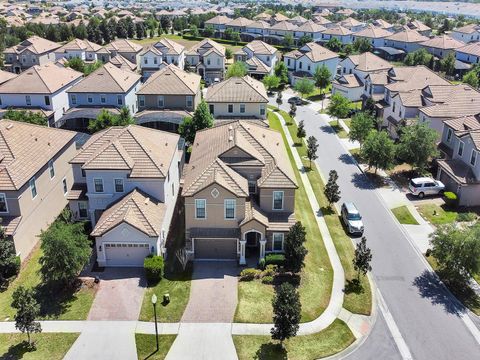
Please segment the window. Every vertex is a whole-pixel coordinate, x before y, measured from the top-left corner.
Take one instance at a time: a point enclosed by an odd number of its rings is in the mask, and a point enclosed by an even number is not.
[[[31,106],[31,97],[28,95],[25,96],[26,104],[27,106]]]
[[[66,178],[63,178],[62,181],[63,191],[64,195],[66,195],[68,191],[68,188]]]
[[[196,199],[195,202],[195,218],[198,219],[206,219],[206,200],[204,199]]]
[[[287,59],[287,65],[290,66],[290,59]]]
[[[87,203],[85,202],[79,202],[78,205],[79,213],[79,217],[82,218],[87,218],[88,214],[87,209]]]
[[[5,194],[3,193],[1,193],[0,196],[0,213],[6,213],[8,212],[8,208]]]
[[[31,188],[32,199],[34,199],[37,195],[36,183],[35,178],[32,178],[29,182],[30,190]]]
[[[144,59],[144,64],[148,64],[148,59],[146,56]]]
[[[311,66],[309,64],[307,67],[308,71],[312,70],[311,69]]]
[[[52,160],[51,159],[48,163],[49,171],[51,180],[52,179],[55,177],[55,172],[54,165]]]
[[[122,95],[117,95],[117,104],[119,105],[123,105],[123,99]]]
[[[210,59],[207,59],[207,65],[210,65],[211,63]]]
[[[462,156],[463,155],[464,143],[460,141],[459,144],[458,152],[457,152],[459,156]]]
[[[81,169],[81,173],[82,177],[86,177],[86,173],[84,169]]]
[[[94,178],[94,189],[96,193],[102,193],[104,192],[103,179],[99,178]]]
[[[159,108],[164,108],[165,104],[164,103],[164,96],[161,95],[157,97],[157,103]]]
[[[174,183],[172,183],[172,196],[176,195],[175,194],[175,190]]]
[[[245,104],[240,104],[240,113],[245,113]]]
[[[451,128],[448,128],[447,133],[447,142],[451,142],[451,140],[453,132]]]
[[[272,209],[275,210],[283,210],[284,191],[273,191],[273,205]]]
[[[302,69],[302,65],[303,66],[302,62],[299,62],[299,69]]]
[[[248,184],[249,193],[254,194],[256,193],[256,181],[252,180],[250,180],[249,179]]]
[[[0,105],[2,105],[2,101],[0,96]]]
[[[262,104],[260,106],[260,115],[263,116],[265,115],[265,106],[266,105]]]
[[[266,58],[267,62],[271,61],[270,60],[270,57],[268,55]]]
[[[214,114],[214,105],[213,104],[209,104],[209,110],[212,115]]]
[[[71,102],[74,106],[75,105],[77,104],[77,100],[76,95],[72,94],[70,98],[71,98]]]
[[[273,251],[283,251],[284,234],[282,233],[273,233]]]
[[[472,150],[470,161],[470,164],[473,166],[475,166],[477,154],[478,153],[474,150]]]
[[[193,107],[193,97],[191,96],[186,96],[186,106],[190,108]]]
[[[392,111],[394,114],[395,112],[395,102],[393,102]]]
[[[123,179],[119,178],[115,179],[114,178],[115,192],[118,193],[123,193],[124,191],[124,183]]]
[[[155,65],[158,64],[158,58],[156,57],[154,57],[154,63]]]
[[[234,109],[234,105],[232,104],[228,104],[228,113],[233,113]]]
[[[89,103],[93,103],[93,97],[90,93],[88,96],[87,94],[87,102]]]
[[[102,104],[106,103],[106,95],[103,95],[103,94],[99,97],[101,98],[101,102]]]
[[[139,95],[139,105],[140,107],[144,107],[145,105],[145,97],[143,95]]]
[[[234,199],[225,199],[224,204],[224,213],[225,219],[235,219],[235,214],[236,200]]]
[[[45,104],[46,106],[50,106],[50,98],[49,96],[45,96],[44,98]]]

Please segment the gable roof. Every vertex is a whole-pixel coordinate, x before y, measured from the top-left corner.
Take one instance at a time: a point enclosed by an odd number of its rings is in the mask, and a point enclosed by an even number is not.
[[[262,20],[257,20],[247,25],[246,28],[257,29],[266,29],[270,28],[270,24]]]
[[[311,20],[309,20],[304,23],[296,29],[295,30],[295,31],[300,32],[310,32],[312,33],[325,31],[326,29],[325,27],[319,24],[314,22]]]
[[[220,55],[225,55],[226,49],[224,46],[218,43],[211,39],[207,38],[201,41],[188,50],[188,53],[191,54],[199,53],[199,50],[211,49]]]
[[[53,94],[83,76],[83,74],[67,67],[60,67],[52,63],[47,63],[40,66],[36,65],[26,70],[14,78],[0,85],[0,93],[19,94]]]
[[[18,76],[17,74],[1,70],[0,71],[0,84],[2,84]]]
[[[109,63],[114,64],[117,68],[121,69],[125,69],[133,72],[137,67],[137,65],[133,63],[120,54],[118,52],[118,54],[110,59]]]
[[[9,48],[4,51],[6,53],[14,53],[19,54],[26,50],[38,55],[41,54],[51,52],[61,47],[61,45],[51,41],[38,36],[33,36],[23,41],[19,44]]]
[[[480,42],[473,42],[475,43],[468,44],[462,47],[456,49],[456,51],[480,57]]]
[[[370,23],[367,27],[355,33],[355,37],[359,37],[374,38],[374,39],[381,38],[385,38],[391,35],[392,35],[392,33],[380,27],[377,27],[371,24]]]
[[[457,84],[459,85],[441,86],[430,86],[424,89],[423,95],[427,97],[430,96],[429,100],[435,103],[433,106],[426,106],[420,109],[421,112],[430,117],[445,118],[456,117],[464,115],[474,115],[480,113],[480,92],[465,84]]]
[[[198,93],[200,88],[201,77],[195,73],[187,72],[183,71],[173,64],[169,64],[169,65],[151,75],[136,94],[143,95],[194,95]]]
[[[349,17],[345,19],[341,21],[340,20],[340,25],[344,27],[353,27],[363,25],[361,22],[351,17]]]
[[[445,34],[442,34],[444,35],[437,36],[430,39],[426,41],[421,43],[422,46],[435,48],[440,49],[454,49],[462,47],[466,44],[453,38]]]
[[[470,34],[476,32],[480,32],[480,25],[476,24],[468,24],[464,26],[453,30],[453,31],[462,33],[466,34]]]
[[[126,223],[150,237],[156,237],[160,236],[163,219],[165,212],[165,204],[156,199],[151,197],[137,188],[135,189],[118,200],[103,212],[91,234],[93,236],[101,236],[113,229],[122,223]]]
[[[362,71],[367,72],[382,70],[389,69],[393,67],[389,62],[370,52],[366,52],[358,55],[351,55],[346,59],[350,59],[355,66],[355,69]]]
[[[85,39],[86,40],[77,39],[73,39],[55,51],[57,53],[63,53],[69,51],[73,51],[77,50],[95,52],[101,49],[101,46],[95,43],[89,41]]]
[[[271,30],[290,31],[296,30],[298,27],[290,22],[288,21],[282,21],[276,23],[270,27]]]
[[[314,42],[311,42],[304,45],[299,51],[305,54],[302,55],[309,58],[313,62],[317,62],[327,60],[333,58],[338,57],[338,54]],[[309,49],[309,51],[304,51],[304,49]],[[297,53],[293,53],[294,56]]]
[[[480,130],[480,114],[476,115],[462,116],[443,121],[445,125],[451,128],[457,133],[461,133],[472,130]]]
[[[264,103],[268,102],[268,98],[265,87],[260,81],[254,79],[247,75],[241,78],[237,77],[232,77],[221,82],[213,85],[208,88],[205,98],[206,102],[232,102],[253,103],[257,103],[259,102]]]
[[[323,33],[328,35],[332,35],[343,36],[350,35],[353,33],[350,30],[340,25],[336,25],[326,29]]]
[[[206,21],[205,20],[205,24],[210,25],[223,25],[231,21],[232,19],[222,15],[218,15],[214,17]]]
[[[411,29],[407,27],[403,27],[405,28],[401,31],[386,37],[387,40],[389,40],[408,43],[418,43],[426,41],[430,38],[427,37],[422,35],[417,31]]]
[[[171,162],[177,150],[179,136],[175,134],[153,129],[135,125],[130,125],[125,127],[111,127],[96,133],[85,143],[77,154],[70,162],[73,164],[81,164],[83,169],[112,170],[130,170],[129,178],[165,178]]]
[[[238,27],[244,27],[248,25],[253,22],[253,21],[243,17],[239,17],[232,20],[226,24],[227,26]]]
[[[77,133],[65,130],[4,119],[0,120],[0,190],[18,190],[25,184],[44,166],[68,144],[74,139]]]
[[[428,31],[432,29],[420,21],[418,20],[414,20],[410,22],[409,22],[407,26],[412,29],[419,31]]]
[[[121,69],[110,63],[107,63],[93,72],[77,84],[68,90],[68,92],[79,93],[124,93],[131,89],[136,83],[140,81],[141,76],[140,75],[127,70]]]
[[[255,55],[271,55],[277,52],[278,50],[272,46],[260,40],[254,40],[244,46],[247,48],[252,51]]]
[[[166,53],[167,54],[179,55],[180,54],[186,49],[183,45],[179,44],[174,41],[167,38],[162,38],[161,40],[154,44],[154,47],[161,51]]]
[[[143,49],[141,45],[135,43],[127,39],[118,39],[105,46],[104,49],[108,51],[127,52],[131,52],[135,53],[139,52]]]
[[[393,92],[403,92],[422,89],[429,85],[451,85],[448,81],[438,75],[425,66],[416,66],[394,67],[388,73],[389,78],[395,82],[387,84],[385,87]]]

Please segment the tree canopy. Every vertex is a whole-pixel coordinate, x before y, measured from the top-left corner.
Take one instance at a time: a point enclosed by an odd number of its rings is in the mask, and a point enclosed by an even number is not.
[[[279,78],[275,75],[268,75],[263,78],[263,81],[262,81],[268,91],[272,91],[271,90],[279,87],[280,83],[280,78]]]
[[[301,94],[302,98],[314,91],[314,86],[313,82],[307,79],[301,79],[297,81],[296,82],[294,86],[294,90]]]
[[[368,163],[369,167],[375,166],[375,173],[377,172],[378,168],[386,170],[392,168],[395,155],[395,144],[386,131],[381,131],[371,130],[366,138],[361,150],[360,153],[363,159]]]
[[[314,136],[310,136],[307,140],[307,159],[308,157],[310,164],[309,163],[310,170],[312,167],[312,160],[314,160],[318,158],[317,151],[319,146],[317,140]]]
[[[275,288],[275,295],[272,301],[274,327],[271,329],[272,339],[279,340],[283,345],[283,341],[292,337],[296,336],[298,330],[301,317],[301,306],[299,293],[290,283],[286,282]]]
[[[208,104],[204,101],[201,101],[194,113],[193,117],[185,117],[179,127],[178,131],[180,135],[184,138],[187,143],[193,144],[197,131],[212,127],[214,120],[212,115],[209,110]]]
[[[327,183],[325,186],[324,190],[324,194],[328,201],[330,205],[340,200],[340,195],[341,193],[337,182],[338,180],[338,174],[336,170],[331,170],[329,173],[329,178]]]
[[[357,271],[357,280],[361,279],[360,278],[360,274],[366,275],[368,271],[372,269],[370,264],[372,257],[371,250],[367,247],[366,242],[366,238],[362,236],[361,242],[357,243],[355,251],[353,260],[352,260],[355,271]]]
[[[288,82],[288,69],[286,65],[283,61],[278,61],[280,62],[277,62],[274,68],[274,74],[280,79],[280,83],[283,84],[289,83]]]
[[[41,113],[28,110],[18,110],[10,109],[4,114],[3,118],[7,119],[29,123],[38,125],[42,125],[46,126],[48,123],[48,119]]]
[[[340,94],[336,93],[330,97],[330,101],[327,107],[327,113],[331,116],[336,117],[337,119],[341,118],[345,118],[347,117],[350,110],[350,106],[351,102],[345,97]]]
[[[366,138],[372,129],[374,129],[374,120],[372,116],[365,112],[359,112],[352,117],[350,125],[349,139],[352,141],[358,141],[361,147]]]
[[[404,127],[402,133],[401,131],[400,140],[397,149],[398,156],[407,163],[421,172],[424,171],[430,159],[438,155],[437,144],[437,132],[424,123],[417,123],[415,124]]]
[[[243,77],[248,74],[248,69],[247,64],[241,61],[237,61],[229,66],[227,71],[226,76],[227,79],[233,77]]]
[[[38,333],[42,331],[40,323],[35,320],[38,316],[40,311],[40,307],[34,296],[34,291],[31,289],[26,289],[22,284],[12,293],[12,307],[17,310],[14,317],[15,321],[15,327],[23,333],[27,333],[29,346],[32,345],[30,333]]]
[[[306,238],[306,231],[304,226],[300,222],[296,222],[290,229],[286,236],[284,245],[285,261],[285,268],[289,271],[296,273],[300,272],[304,265],[304,259],[308,252],[304,245]]]
[[[93,133],[108,128],[112,126],[124,126],[136,123],[132,117],[131,117],[129,109],[127,107],[123,107],[118,115],[112,113],[106,109],[102,109],[102,110],[96,119],[92,119],[89,121],[88,130]]]

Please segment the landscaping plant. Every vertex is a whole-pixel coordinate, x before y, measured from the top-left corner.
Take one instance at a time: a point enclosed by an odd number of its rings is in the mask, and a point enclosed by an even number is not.
[[[31,339],[31,333],[38,333],[42,331],[40,323],[35,320],[38,316],[41,308],[35,299],[33,290],[24,288],[23,286],[19,286],[12,294],[13,301],[12,302],[12,307],[17,311],[14,317],[15,321],[15,327],[23,333],[27,333],[29,346],[34,348],[35,346]]]
[[[164,270],[164,260],[162,256],[149,255],[145,258],[144,263],[144,267],[146,278],[149,284],[149,285],[153,285],[159,282],[162,278]]]
[[[340,201],[340,195],[341,193],[339,189],[339,185],[337,183],[338,178],[338,174],[335,170],[331,170],[329,173],[329,178],[327,184],[325,185],[324,192],[326,198],[329,203],[330,207],[333,203]]]
[[[353,260],[353,265],[356,272],[357,270],[357,281],[359,284],[360,278],[360,274],[366,275],[370,271],[372,270],[370,263],[372,259],[371,249],[367,247],[366,242],[366,238],[362,236],[361,242],[357,243]]]
[[[308,252],[304,245],[306,240],[306,232],[305,227],[298,220],[290,229],[285,238],[284,248],[285,262],[285,269],[294,273],[299,273],[304,266],[305,255],[306,256]]]
[[[272,303],[274,316],[273,317],[274,326],[271,330],[272,339],[279,340],[282,347],[284,341],[296,335],[299,328],[299,324],[301,317],[301,306],[299,293],[291,283],[284,283],[275,288],[275,295]]]

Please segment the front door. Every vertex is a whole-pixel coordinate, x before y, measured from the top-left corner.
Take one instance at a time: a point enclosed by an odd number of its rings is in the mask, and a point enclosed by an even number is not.
[[[257,232],[253,231],[251,231],[245,235],[246,239],[246,246],[249,247],[256,247],[260,244],[259,243],[261,237],[261,234]]]

